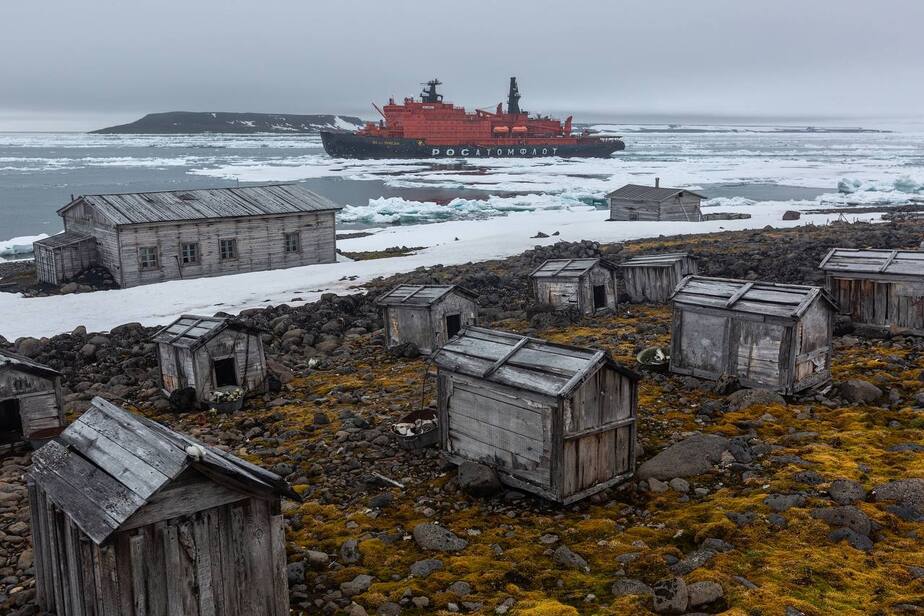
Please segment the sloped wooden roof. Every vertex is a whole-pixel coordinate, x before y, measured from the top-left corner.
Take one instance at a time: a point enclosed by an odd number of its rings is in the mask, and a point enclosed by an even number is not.
[[[680,261],[689,257],[689,253],[663,253],[665,254],[644,255],[631,258],[621,263],[619,267],[670,267]]]
[[[577,258],[573,259],[549,259],[533,271],[530,275],[533,278],[574,278],[582,276],[588,271],[598,264],[608,269],[612,270],[616,267],[611,263],[601,258]]]
[[[61,433],[57,440],[47,443],[34,453],[30,475],[57,507],[69,515],[80,529],[97,544],[101,544],[135,513],[145,506],[151,497],[189,468],[205,470],[217,483],[224,477],[239,490],[245,489],[259,496],[282,495],[298,499],[286,482],[279,476],[141,416],[133,414],[97,397],[85,413]]]
[[[452,293],[460,294],[474,301],[478,298],[474,293],[457,285],[398,285],[375,300],[377,305],[384,306],[428,306],[433,305]]]
[[[45,365],[34,361],[29,358],[7,351],[0,350],[0,370],[7,368],[26,372],[36,374],[50,378],[61,377],[62,373]]]
[[[675,196],[686,193],[702,199],[706,197],[688,189],[662,187],[656,187],[632,184],[628,184],[607,194],[607,198],[662,202]]]
[[[91,240],[95,241],[94,237],[86,234],[74,231],[66,231],[37,241],[33,244],[51,248],[57,248],[71,245]]]
[[[876,274],[903,275],[918,276],[924,278],[924,251],[904,250],[834,248],[828,253],[819,266],[825,272],[844,272],[870,274],[873,278]]]
[[[798,318],[807,310],[818,297],[835,308],[837,304],[824,289],[820,287],[695,276],[687,276],[678,285],[674,292],[672,299],[674,303],[722,309],[732,311],[788,318]]]
[[[173,346],[194,348],[200,346],[213,338],[221,332],[227,329],[232,329],[240,331],[252,331],[239,322],[228,318],[193,315],[183,315],[172,323],[158,331],[151,338],[153,342],[168,344]]]
[[[279,184],[271,185],[131,193],[83,195],[76,198],[57,212],[61,214],[78,203],[85,202],[93,206],[115,226],[236,217],[252,217],[337,210],[342,208],[332,201],[298,184]]]
[[[436,365],[440,368],[497,383],[555,397],[566,397],[596,368],[606,363],[632,379],[639,379],[638,375],[612,360],[606,352],[596,350],[557,344],[516,334],[472,326],[464,328],[460,334],[451,340],[438,351],[434,358]]]

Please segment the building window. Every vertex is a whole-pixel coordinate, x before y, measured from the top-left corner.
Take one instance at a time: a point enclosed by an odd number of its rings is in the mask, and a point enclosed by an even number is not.
[[[221,239],[219,242],[219,248],[220,260],[224,261],[227,260],[232,260],[237,258],[237,250],[236,239]]]
[[[300,236],[298,232],[293,232],[289,233],[285,233],[285,253],[296,253],[300,252]]]
[[[158,268],[158,256],[157,247],[139,247],[139,260],[141,269],[154,269]]]
[[[198,264],[200,260],[199,251],[199,243],[181,243],[180,248],[180,260],[183,265],[189,265]]]

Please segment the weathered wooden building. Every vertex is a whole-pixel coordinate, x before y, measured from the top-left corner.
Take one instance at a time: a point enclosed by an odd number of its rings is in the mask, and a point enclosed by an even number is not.
[[[86,234],[74,231],[68,231],[34,242],[33,246],[38,280],[51,284],[58,285],[72,278],[79,273],[98,263],[97,243],[94,237]]]
[[[211,391],[220,387],[236,386],[248,390],[261,390],[265,385],[267,370],[263,345],[260,333],[233,319],[190,315],[184,315],[154,334],[152,340],[157,346],[157,354],[163,388],[168,395],[177,389],[195,388],[199,402],[206,402]]]
[[[613,361],[605,352],[551,343],[515,334],[472,327],[445,345],[434,357],[438,373],[440,443],[450,459],[458,463],[468,460],[487,464],[495,468],[504,483],[561,503],[574,502],[627,479],[634,473],[638,375]]]
[[[610,210],[610,221],[677,221],[698,222],[702,220],[701,203],[704,196],[686,189],[661,187],[657,179],[654,187],[628,184],[607,194]]]
[[[877,328],[920,335],[924,335],[924,251],[906,250],[887,250],[834,248],[828,253],[819,266],[825,272],[827,288],[839,305],[841,311],[856,323]]]
[[[790,394],[826,383],[831,379],[831,364],[833,321],[836,305],[824,289],[817,287],[691,276],[681,282],[673,296],[673,315],[670,370],[675,373],[716,380],[724,376],[736,377],[743,386],[768,389]]]
[[[279,476],[95,397],[90,408],[60,435],[37,451],[27,477],[31,514],[37,605],[60,616],[118,615],[123,616],[288,616],[289,604],[281,497],[298,498]]]
[[[549,304],[558,309],[576,309],[583,314],[591,315],[605,311],[615,311],[617,304],[617,295],[616,266],[603,258],[580,258],[576,259],[549,259],[530,274],[534,297],[538,303]]]
[[[0,350],[0,445],[29,441],[36,445],[55,436],[63,429],[64,422],[62,394],[60,382],[62,375],[56,370],[19,355]]]
[[[639,256],[627,260],[619,265],[622,272],[624,289],[633,303],[664,303],[668,301],[679,283],[685,276],[697,274],[697,267],[694,259],[686,253],[670,253]]]
[[[407,343],[413,343],[422,354],[430,354],[443,345],[463,328],[476,323],[478,314],[477,295],[463,288],[455,285],[400,285],[375,300],[382,311],[385,324],[386,344],[388,348]]]
[[[137,193],[80,195],[58,211],[64,222],[65,232],[59,239],[51,238],[36,243],[36,266],[39,280],[56,284],[71,276],[92,257],[91,264],[105,267],[122,288],[157,282],[335,262],[335,213],[341,206],[297,184],[274,185]]]

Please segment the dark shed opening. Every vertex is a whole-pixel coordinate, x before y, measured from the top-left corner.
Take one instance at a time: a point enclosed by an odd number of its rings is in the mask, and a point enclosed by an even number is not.
[[[220,359],[214,361],[214,368],[216,387],[234,386],[238,386],[235,363],[233,356],[228,358]]]
[[[447,338],[450,339],[459,333],[462,327],[460,314],[446,315]]]
[[[19,401],[15,399],[0,401],[0,435],[22,435],[22,422]]]

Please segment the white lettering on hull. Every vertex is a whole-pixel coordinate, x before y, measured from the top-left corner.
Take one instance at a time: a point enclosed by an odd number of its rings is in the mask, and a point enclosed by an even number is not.
[[[556,155],[558,147],[554,147],[550,148],[544,147],[540,149],[535,147],[530,150],[529,148],[486,148],[483,152],[480,147],[475,148],[473,152],[470,148],[464,147],[459,152],[460,156],[467,157],[471,155],[480,157],[483,156],[496,156],[500,157],[507,156],[540,156]],[[457,151],[453,148],[444,149],[433,147],[430,156],[434,157],[441,156],[454,157]]]

